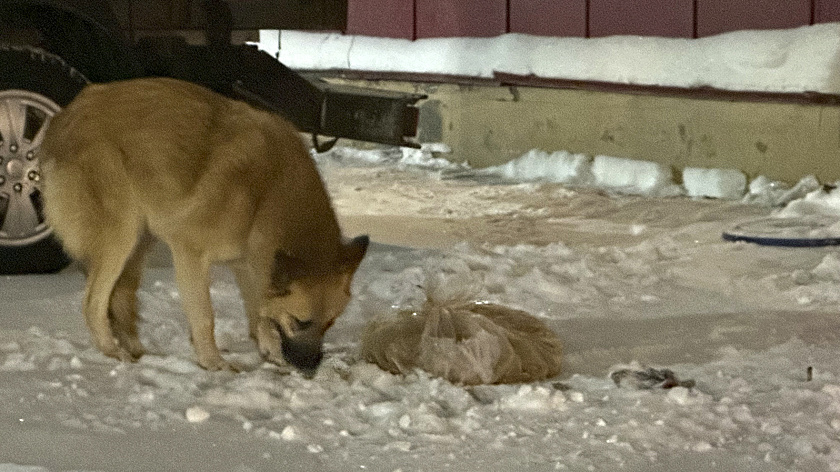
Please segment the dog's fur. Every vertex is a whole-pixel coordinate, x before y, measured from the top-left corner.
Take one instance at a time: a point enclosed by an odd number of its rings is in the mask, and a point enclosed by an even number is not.
[[[351,280],[368,247],[366,235],[345,243],[320,176],[296,129],[284,119],[187,82],[158,78],[89,86],[51,121],[41,148],[45,215],[69,254],[84,264],[87,278],[83,312],[94,342],[105,355],[132,362],[145,353],[137,332],[136,291],[139,286],[144,256],[155,236],[170,246],[176,278],[198,363],[207,370],[234,369],[220,354],[214,339],[214,320],[209,291],[211,263],[229,262],[236,276],[249,320],[249,330],[264,357],[277,363],[281,356],[304,372],[313,373],[321,360],[322,336],[349,302]]]

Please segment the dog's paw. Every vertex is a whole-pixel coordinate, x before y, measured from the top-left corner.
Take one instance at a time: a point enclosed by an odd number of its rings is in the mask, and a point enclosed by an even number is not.
[[[120,346],[115,345],[113,348],[107,350],[102,350],[103,354],[107,356],[118,360],[125,363],[132,363],[137,362],[142,354],[136,355],[128,350]]]
[[[236,373],[243,371],[243,367],[235,363],[229,362],[220,357],[215,358],[199,360],[198,363],[201,367],[209,371],[226,371]]]
[[[268,350],[262,351],[261,349],[260,354],[264,361],[274,364],[278,366],[285,367],[289,365],[285,360],[280,352],[275,353]]]
[[[119,339],[119,347],[123,349],[129,353],[133,357],[135,361],[140,359],[146,352],[144,347],[140,341],[136,338],[127,337]]]
[[[265,361],[280,365],[285,364],[283,358],[281,342],[279,335],[276,330],[261,326],[256,339],[260,355]]]

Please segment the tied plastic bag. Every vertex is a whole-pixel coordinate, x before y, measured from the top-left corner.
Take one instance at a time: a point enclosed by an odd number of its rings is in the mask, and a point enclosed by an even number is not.
[[[438,302],[429,299],[419,311],[404,311],[372,321],[366,328],[362,338],[361,351],[365,359],[392,373],[408,373],[418,368],[457,384],[469,385],[530,382],[546,379],[559,374],[561,367],[561,345],[559,339],[543,322],[523,311],[499,305],[472,301],[456,301]]]

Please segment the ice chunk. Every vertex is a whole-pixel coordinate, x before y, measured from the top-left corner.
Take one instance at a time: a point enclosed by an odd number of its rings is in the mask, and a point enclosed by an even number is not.
[[[594,158],[592,168],[595,184],[600,187],[616,190],[624,193],[644,195],[672,195],[678,193],[673,184],[672,173],[668,166],[654,162],[599,155]]]
[[[188,422],[193,423],[200,423],[206,421],[210,416],[209,412],[202,408],[198,406],[188,407],[185,413],[185,416]]]
[[[293,441],[298,439],[300,435],[296,428],[291,425],[289,425],[284,428],[280,434],[280,438],[286,441]]]
[[[747,184],[747,180],[745,174],[739,170],[735,169],[713,169],[688,167],[683,170],[683,184],[688,195],[692,197],[707,197],[731,200],[739,199],[744,195]]]

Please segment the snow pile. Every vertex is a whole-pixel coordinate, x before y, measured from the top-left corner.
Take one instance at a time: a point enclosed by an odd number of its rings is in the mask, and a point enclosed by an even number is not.
[[[564,151],[550,153],[534,149],[517,158],[501,165],[477,170],[476,174],[487,175],[495,175],[510,180],[533,181],[545,181],[575,185],[592,186],[627,194],[666,196],[680,194],[680,189],[674,185],[670,168],[654,162],[599,155],[592,159],[583,154],[574,154]]]
[[[507,179],[528,181],[539,180],[546,180],[551,182],[586,185],[591,183],[595,180],[590,171],[591,165],[591,160],[589,156],[582,154],[574,154],[564,151],[558,151],[550,153],[534,148],[518,158],[501,165],[484,169],[482,173],[497,175]]]
[[[828,189],[821,187],[811,191],[801,198],[789,202],[786,207],[777,213],[777,216],[784,217],[793,217],[806,215],[827,216],[840,218],[840,190],[836,187]]]
[[[732,169],[717,169],[687,168],[682,171],[683,187],[675,185],[670,167],[654,162],[599,155],[591,159],[583,154],[574,154],[564,151],[550,153],[534,149],[507,163],[474,171],[478,174],[498,176],[510,180],[555,182],[572,185],[591,186],[625,194],[655,196],[673,196],[683,194],[693,197],[704,197],[736,200],[743,197],[747,186],[746,177],[742,172]],[[756,196],[767,189],[754,187]]]
[[[439,38],[410,40],[292,31],[281,31],[279,60],[295,69],[322,70],[326,69],[426,73],[490,78],[497,72],[552,78],[600,81],[631,84],[684,87],[705,87],[743,91],[840,93],[838,74],[840,67],[840,25],[830,23],[785,30],[757,31],[739,31],[698,39],[621,36],[585,39],[507,34],[492,38]],[[262,31],[260,47],[273,55],[277,55],[277,31]]]
[[[672,196],[684,194],[690,197],[734,200],[780,207],[787,204],[787,209],[779,212],[777,216],[797,216],[807,214],[823,214],[840,216],[840,191],[833,190],[826,192],[814,176],[806,176],[792,187],[780,182],[771,180],[764,176],[758,176],[748,184],[746,175],[738,169],[724,169],[687,167],[682,170],[682,187],[674,184],[671,169],[667,166],[653,162],[608,156],[597,156],[593,159],[584,154],[574,154],[564,151],[548,152],[534,149],[504,164],[471,171],[467,174],[496,176],[511,181],[539,181],[600,188],[624,194],[654,196]]]
[[[444,143],[423,143],[420,149],[405,147],[383,147],[376,149],[363,150],[350,147],[338,146],[324,153],[318,153],[312,150],[312,156],[319,165],[337,164],[347,166],[394,164],[402,168],[411,167],[430,170],[441,170],[446,169],[453,170],[465,167],[438,156],[444,154],[451,153],[451,149]]]
[[[791,187],[781,182],[771,180],[764,176],[759,176],[749,183],[747,194],[744,197],[744,202],[763,204],[769,206],[783,206],[795,200],[803,198],[809,193],[822,188],[815,176],[807,176],[801,179],[798,183]]]

